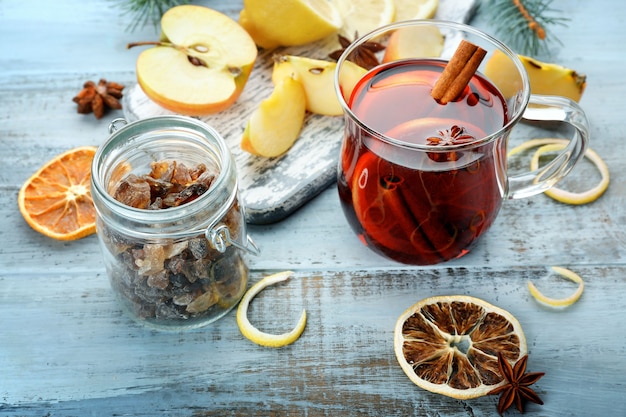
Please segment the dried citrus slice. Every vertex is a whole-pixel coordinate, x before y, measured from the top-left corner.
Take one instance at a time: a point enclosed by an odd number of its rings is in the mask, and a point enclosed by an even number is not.
[[[531,294],[537,301],[552,307],[566,307],[575,303],[581,296],[584,290],[584,282],[582,278],[571,270],[553,265],[552,270],[558,274],[574,282],[579,284],[577,290],[569,297],[558,299],[548,297],[542,294],[531,281],[528,281],[528,287]]]
[[[354,40],[355,35],[362,36],[373,30],[390,23],[393,22],[395,14],[395,5],[394,0],[331,0],[331,3],[335,5],[343,19],[343,25],[339,31],[341,34],[351,40]]]
[[[590,203],[596,200],[605,192],[609,185],[610,181],[610,176],[608,168],[606,164],[596,152],[589,148],[587,148],[584,154],[597,168],[601,175],[601,179],[599,183],[590,189],[583,192],[570,192],[556,187],[552,187],[543,193],[556,200],[567,204],[580,205]],[[553,138],[547,138],[543,139],[535,139],[527,141],[512,149],[508,154],[509,157],[526,150],[539,146],[541,147],[534,153],[531,159],[530,168],[534,170],[538,169],[540,156],[546,153],[562,150],[569,142],[569,140]]]
[[[97,148],[93,147],[80,147],[68,151],[55,157],[44,165],[24,183],[18,194],[18,204],[20,212],[28,224],[35,230],[49,237],[60,240],[75,240],[94,233],[96,229],[95,222],[96,214],[90,192],[91,164]]]
[[[256,295],[266,287],[286,280],[293,275],[293,271],[286,271],[270,275],[265,277],[251,287],[243,296],[238,307],[236,316],[239,329],[244,336],[253,342],[262,346],[279,348],[288,345],[296,341],[305,329],[307,316],[306,315],[306,310],[303,309],[297,324],[291,331],[281,334],[271,334],[260,331],[249,322],[247,315],[249,304]]]
[[[426,390],[459,399],[469,399],[485,395],[493,389],[505,383],[499,371],[497,355],[499,351],[512,364],[527,354],[526,340],[520,324],[514,316],[502,309],[475,297],[460,295],[440,296],[423,299],[406,310],[398,319],[395,327],[394,346],[397,359],[407,376],[417,385]]]
[[[439,0],[395,0],[396,11],[395,16],[395,21],[399,21],[415,19],[430,19],[434,17],[438,8]]]

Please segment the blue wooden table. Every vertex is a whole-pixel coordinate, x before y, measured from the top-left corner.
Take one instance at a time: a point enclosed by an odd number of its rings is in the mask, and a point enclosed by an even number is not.
[[[104,78],[131,85],[135,82],[134,64],[138,51],[126,50],[127,42],[157,37],[151,26],[128,33],[129,16],[121,15],[117,1],[0,1],[0,292],[0,416],[174,415],[207,416],[289,415],[318,416],[496,416],[496,396],[461,401],[430,393],[413,385],[397,364],[393,349],[393,327],[397,317],[414,302],[432,295],[465,294],[480,297],[509,311],[522,323],[529,346],[529,370],[547,373],[535,386],[545,406],[528,405],[527,414],[549,416],[626,416],[626,200],[624,144],[626,3],[608,0],[555,2],[570,19],[567,26],[553,28],[563,45],[554,49],[554,61],[588,75],[588,86],[581,102],[591,123],[591,147],[606,161],[611,173],[611,187],[597,202],[581,206],[563,205],[543,195],[505,203],[496,223],[472,253],[456,261],[431,267],[409,267],[383,259],[362,246],[343,219],[334,185],[285,219],[275,224],[250,226],[250,232],[262,250],[262,257],[249,257],[251,283],[272,272],[294,270],[295,278],[261,293],[250,308],[251,321],[267,332],[282,332],[292,327],[304,306],[310,319],[300,340],[283,349],[267,349],[251,343],[239,333],[233,312],[207,328],[178,333],[159,332],[140,327],[123,314],[112,296],[95,235],[73,242],[57,242],[35,232],[21,219],[16,200],[20,185],[46,161],[71,147],[101,144],[107,135],[107,124],[122,112],[110,112],[101,120],[77,114],[72,98],[86,80]],[[585,293],[575,305],[559,311],[541,306],[530,295],[525,283],[531,278],[544,293],[557,297],[569,295],[576,286],[555,276],[549,268],[554,265],[570,268],[585,279]],[[594,184],[599,177],[587,160],[576,168],[562,186],[578,190]],[[237,17],[241,1],[209,0],[200,3]],[[471,23],[490,32],[493,27],[481,11]]]

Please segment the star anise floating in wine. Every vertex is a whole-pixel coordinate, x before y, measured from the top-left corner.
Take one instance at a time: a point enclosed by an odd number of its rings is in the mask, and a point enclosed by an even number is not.
[[[92,81],[88,81],[84,83],[83,88],[72,100],[78,104],[77,113],[86,114],[93,112],[96,118],[99,119],[103,116],[106,108],[117,109],[123,108],[118,100],[122,98],[122,91],[125,86],[114,82],[108,82],[104,79],[100,79],[97,85]]]
[[[464,127],[454,125],[449,129],[441,130],[437,132],[437,135],[431,136],[426,139],[427,144],[436,147],[441,147],[457,145],[469,143],[477,139],[468,133]],[[449,152],[429,152],[428,155],[431,160],[438,162],[456,161],[460,158],[461,154],[455,151]]]
[[[375,54],[385,49],[385,46],[377,42],[371,41],[367,41],[356,48],[346,59],[368,70],[371,69],[380,64],[378,59]],[[338,40],[342,48],[332,52],[328,55],[331,59],[338,60],[339,58],[352,42],[347,38],[341,35],[338,35]],[[355,40],[358,39],[358,34],[355,32]]]
[[[453,125],[450,129],[440,130],[437,136],[432,136],[427,138],[427,144],[435,146],[443,146],[463,144],[471,142],[475,140],[476,138],[468,133],[464,127],[456,125]]]
[[[526,373],[528,355],[524,356],[516,362],[512,367],[499,351],[498,354],[498,363],[501,374],[507,383],[494,389],[487,394],[494,395],[501,394],[498,404],[497,409],[501,415],[510,407],[514,404],[520,413],[524,414],[524,401],[530,401],[543,406],[543,402],[540,398],[529,386],[538,381],[544,374],[539,372],[530,373]]]

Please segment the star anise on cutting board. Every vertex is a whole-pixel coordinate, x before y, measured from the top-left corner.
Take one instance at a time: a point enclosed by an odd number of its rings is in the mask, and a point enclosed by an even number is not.
[[[526,368],[528,357],[527,354],[517,361],[513,367],[509,363],[499,351],[498,354],[498,363],[501,374],[507,383],[494,389],[487,394],[494,395],[501,394],[497,408],[498,412],[501,414],[514,404],[520,413],[524,413],[523,405],[525,401],[530,401],[543,406],[543,402],[540,398],[529,386],[538,381],[544,374],[539,372],[531,373],[526,373]]]
[[[368,70],[376,66],[380,63],[375,54],[385,49],[385,46],[377,42],[371,41],[363,43],[352,52],[346,59]],[[352,42],[347,38],[341,35],[338,35],[338,40],[342,48],[332,52],[328,55],[331,59],[338,60],[339,58]],[[355,34],[355,39],[358,39],[358,34]]]
[[[96,118],[99,119],[103,116],[106,108],[117,109],[123,108],[118,100],[122,98],[122,91],[125,86],[114,82],[108,82],[104,79],[100,79],[97,85],[92,81],[88,81],[84,83],[83,88],[72,100],[78,104],[77,112],[81,114],[87,114],[93,112]]]

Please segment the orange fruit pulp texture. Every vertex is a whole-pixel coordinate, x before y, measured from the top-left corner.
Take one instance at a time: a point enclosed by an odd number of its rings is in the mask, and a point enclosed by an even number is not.
[[[91,173],[91,166],[97,147],[86,146],[72,149],[55,157],[44,165],[25,182],[18,194],[18,201],[19,209],[26,222],[35,230],[49,237],[59,240],[75,240],[96,233],[96,214],[91,195],[90,185]]]
[[[439,296],[423,299],[406,310],[398,319],[395,326],[394,347],[397,359],[405,374],[417,385],[429,391],[460,399],[474,398],[485,395],[493,389],[505,383],[499,369],[497,356],[499,352],[511,365],[527,354],[527,346],[525,337],[519,321],[508,312],[485,301],[471,296],[455,295],[452,296]]]

